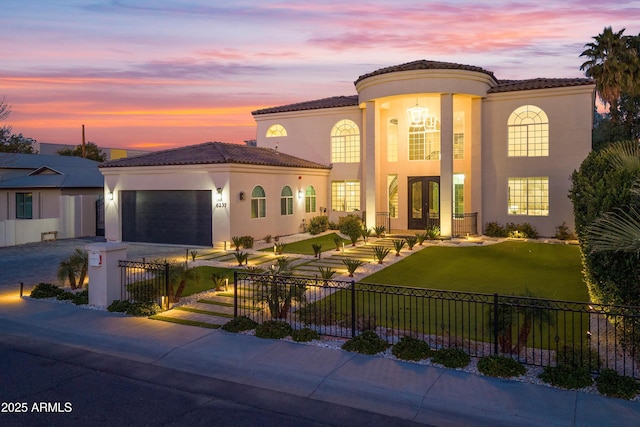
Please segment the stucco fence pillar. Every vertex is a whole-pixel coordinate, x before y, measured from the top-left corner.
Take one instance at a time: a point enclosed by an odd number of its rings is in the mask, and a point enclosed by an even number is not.
[[[89,304],[106,307],[110,305],[113,301],[121,299],[121,288],[120,273],[118,265],[118,260],[127,260],[127,254],[128,244],[105,242],[103,243],[96,243],[85,246],[89,259],[88,273],[90,290],[89,291]]]

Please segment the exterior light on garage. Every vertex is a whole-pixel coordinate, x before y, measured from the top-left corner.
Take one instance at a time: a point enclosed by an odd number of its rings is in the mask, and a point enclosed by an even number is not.
[[[220,187],[218,187],[217,190],[218,197],[218,201],[222,201],[222,193],[223,189]]]
[[[301,188],[298,192],[298,199],[303,199],[304,195],[304,193],[302,189]]]
[[[108,193],[108,199],[109,201],[113,201],[114,200],[114,196],[112,191]]]

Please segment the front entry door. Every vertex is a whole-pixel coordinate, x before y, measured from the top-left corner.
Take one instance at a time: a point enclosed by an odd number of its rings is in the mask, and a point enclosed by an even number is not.
[[[408,226],[409,229],[425,229],[440,225],[440,202],[439,177],[408,177],[408,213],[409,211]]]

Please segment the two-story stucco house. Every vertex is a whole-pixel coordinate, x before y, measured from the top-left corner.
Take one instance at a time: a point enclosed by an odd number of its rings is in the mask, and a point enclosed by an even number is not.
[[[560,79],[498,80],[493,73],[476,66],[422,60],[378,70],[359,77],[355,82],[356,94],[321,99],[259,110],[252,113],[257,125],[257,147],[215,143],[208,143],[104,163],[99,167],[105,178],[107,240],[214,245],[240,235],[265,236],[297,233],[314,216],[325,214],[333,221],[349,213],[363,215],[369,228],[379,224],[395,230],[419,230],[439,225],[443,237],[480,233],[487,222],[531,223],[542,236],[553,236],[558,225],[573,227],[572,205],[567,197],[571,174],[590,152],[595,88],[592,79]]]

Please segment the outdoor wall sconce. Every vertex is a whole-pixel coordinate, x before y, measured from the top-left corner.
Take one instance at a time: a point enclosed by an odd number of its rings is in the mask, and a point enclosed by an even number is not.
[[[241,191],[239,194],[239,199],[242,200],[240,201],[245,200],[245,192]]]
[[[108,199],[109,201],[113,201],[114,199],[114,197],[113,192],[109,192],[108,195]]]
[[[222,193],[223,189],[220,187],[218,187],[217,190],[218,197],[218,201],[222,201]]]
[[[299,190],[298,193],[298,199],[303,199],[304,193],[302,190]]]

